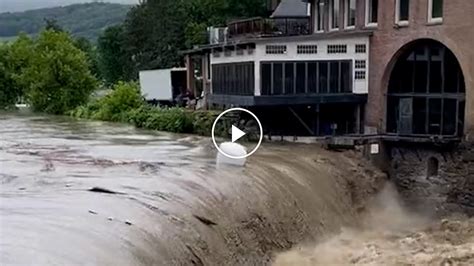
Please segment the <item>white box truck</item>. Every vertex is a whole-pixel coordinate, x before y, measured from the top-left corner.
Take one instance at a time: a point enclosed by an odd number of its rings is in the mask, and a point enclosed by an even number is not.
[[[169,69],[163,69],[140,71],[139,76],[141,92],[147,102],[157,105],[157,104],[164,105],[175,105],[177,100],[180,101],[187,94],[186,68],[173,68]]]

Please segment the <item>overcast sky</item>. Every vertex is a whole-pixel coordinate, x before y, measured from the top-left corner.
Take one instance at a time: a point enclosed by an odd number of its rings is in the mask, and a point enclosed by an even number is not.
[[[75,3],[94,2],[93,0],[0,0],[0,13],[7,12],[13,12],[22,11],[47,7],[61,6],[73,4]],[[127,4],[134,4],[138,2],[138,0],[96,0],[95,1],[99,2],[109,2]]]

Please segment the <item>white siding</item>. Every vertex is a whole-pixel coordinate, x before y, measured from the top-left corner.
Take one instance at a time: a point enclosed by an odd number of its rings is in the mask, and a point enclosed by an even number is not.
[[[244,55],[236,55],[234,50],[231,55],[226,57],[222,51],[219,58],[211,57],[211,64],[231,63],[238,62],[255,61],[255,95],[259,97],[261,91],[260,76],[260,63],[263,61],[294,61],[323,60],[352,60],[353,75],[353,93],[360,94],[368,94],[369,64],[369,37],[352,37],[350,38],[325,40],[307,41],[298,41],[276,42],[269,39],[265,42],[261,42],[257,43],[254,53],[249,56],[245,50]],[[355,80],[355,60],[366,60],[366,76],[364,80]],[[266,54],[266,45],[287,45],[287,52],[284,54]],[[297,45],[318,45],[317,54],[297,54]],[[328,45],[347,45],[347,53],[328,53],[327,49]],[[366,47],[366,53],[355,53],[355,46],[363,43]]]

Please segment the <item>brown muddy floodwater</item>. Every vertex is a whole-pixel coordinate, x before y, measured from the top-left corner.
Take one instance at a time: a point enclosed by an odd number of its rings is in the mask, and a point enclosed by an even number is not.
[[[123,125],[98,122],[78,121],[57,117],[0,114],[0,265],[270,265],[320,265],[353,263],[353,250],[362,247],[363,234],[341,246],[337,239],[348,235],[343,233],[332,242],[338,252],[328,252],[326,246],[313,247],[327,235],[340,235],[341,228],[358,225],[368,200],[384,185],[385,177],[353,152],[330,152],[310,145],[280,144],[265,144],[249,159],[245,168],[216,166],[216,152],[209,139],[139,130]],[[355,261],[379,263],[382,257],[375,259],[370,248],[368,255]]]
[[[275,254],[289,249],[303,241],[311,241],[324,233],[338,230],[341,226],[351,223],[358,214],[354,206],[377,189],[376,183],[383,177],[370,167],[362,171],[355,155],[342,153],[328,156],[327,152],[310,146],[282,145],[264,145],[257,154],[249,158],[246,168],[215,167],[216,152],[209,139],[138,130],[128,126],[100,122],[76,121],[66,118],[1,114],[0,122],[0,265],[255,265],[270,264]],[[358,195],[352,177],[359,177],[362,190]]]

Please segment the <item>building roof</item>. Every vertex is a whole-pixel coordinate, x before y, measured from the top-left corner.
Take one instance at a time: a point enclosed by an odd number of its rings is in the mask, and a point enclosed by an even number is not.
[[[283,17],[304,17],[308,16],[308,5],[307,1],[303,0],[282,0],[281,2],[271,16],[272,18]]]

